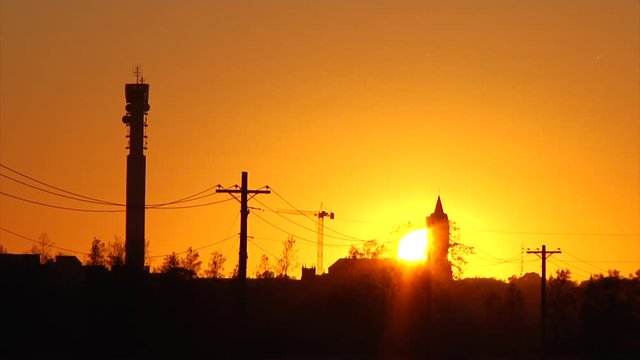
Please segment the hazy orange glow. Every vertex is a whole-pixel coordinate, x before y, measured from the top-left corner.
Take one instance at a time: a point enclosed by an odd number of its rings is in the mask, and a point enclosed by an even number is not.
[[[336,217],[325,221],[324,268],[348,253],[349,245],[372,239],[395,244],[399,226],[423,227],[440,193],[446,213],[460,228],[460,242],[476,247],[464,276],[508,277],[523,271],[539,271],[540,261],[532,254],[520,258],[521,248],[563,248],[563,255],[551,257],[547,272],[567,266],[578,279],[616,267],[625,275],[640,268],[640,8],[638,1],[372,1],[200,1],[180,3],[169,1],[34,1],[4,0],[0,2],[0,162],[53,185],[88,196],[115,202],[125,201],[126,130],[121,120],[125,112],[124,83],[133,81],[132,66],[139,64],[150,87],[147,165],[147,202],[160,203],[186,197],[211,186],[240,184],[241,171],[248,170],[251,189],[269,185],[298,209],[315,210],[322,202]],[[183,209],[148,209],[146,227],[152,257],[213,244],[200,251],[204,265],[214,249],[226,255],[225,273],[232,270],[237,260],[239,204],[235,200],[215,205]],[[0,226],[35,239],[44,231],[59,247],[87,252],[94,236],[107,241],[124,236],[125,218],[121,212],[76,212],[44,207],[0,195]],[[316,264],[316,223],[301,216],[285,218],[269,210],[291,207],[275,194],[259,196],[250,201],[248,274],[252,275],[263,253],[276,257],[289,233],[298,238],[300,264]],[[115,208],[55,197],[0,177],[0,191],[41,202],[90,209]],[[33,244],[0,230],[0,243],[11,252],[23,253]],[[230,196],[218,193],[202,202],[224,200]]]
[[[424,229],[415,230],[408,233],[401,238],[398,245],[397,258],[408,261],[424,261],[427,257],[427,248],[428,244],[427,237],[427,231],[426,228]]]

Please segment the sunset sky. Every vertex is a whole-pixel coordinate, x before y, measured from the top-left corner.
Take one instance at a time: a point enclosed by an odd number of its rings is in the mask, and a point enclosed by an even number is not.
[[[147,203],[161,203],[183,198],[220,183],[225,187],[240,183],[241,171],[248,171],[251,189],[270,185],[276,193],[258,196],[251,201],[249,257],[248,274],[253,275],[261,254],[278,255],[288,232],[298,238],[300,264],[315,265],[314,223],[302,216],[277,214],[269,209],[291,208],[287,202],[302,210],[326,209],[335,212],[335,220],[326,220],[325,268],[347,253],[351,243],[376,238],[394,248],[404,233],[424,226],[440,194],[446,214],[460,227],[460,241],[476,248],[465,275],[504,278],[521,273],[520,248],[561,248],[563,252],[550,258],[549,272],[568,267],[578,280],[616,267],[625,275],[640,268],[640,2],[631,0],[573,1],[332,1],[54,1],[0,0],[0,163],[37,179],[83,195],[116,202],[125,202],[126,142],[124,83],[135,81],[132,67],[139,64],[150,87],[147,165]],[[230,201],[215,205],[186,209],[147,210],[146,230],[153,256],[211,245],[199,251],[205,264],[214,249],[227,255],[226,272],[237,263],[238,236],[239,226],[239,203]],[[94,236],[107,241],[125,234],[125,213],[89,213],[47,208],[0,195],[0,227],[34,239],[45,231],[57,246],[86,253]],[[87,209],[119,209],[59,198],[0,177],[0,191],[46,204]],[[11,252],[23,253],[34,244],[1,230],[0,243]],[[540,261],[533,255],[524,255],[524,272],[539,271]],[[223,200],[230,196],[220,193],[199,202]],[[18,177],[2,167],[0,174]]]

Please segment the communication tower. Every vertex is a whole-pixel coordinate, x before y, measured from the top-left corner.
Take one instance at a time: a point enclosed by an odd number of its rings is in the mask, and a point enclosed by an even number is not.
[[[125,267],[137,272],[143,272],[144,268],[145,238],[145,194],[146,172],[146,158],[144,152],[146,148],[146,140],[145,129],[147,125],[147,115],[150,108],[148,101],[149,95],[149,84],[145,83],[137,66],[134,72],[137,82],[125,84],[126,112],[122,119],[128,128],[128,135],[129,141],[128,146],[127,167],[126,204],[126,235],[125,246],[126,250]]]

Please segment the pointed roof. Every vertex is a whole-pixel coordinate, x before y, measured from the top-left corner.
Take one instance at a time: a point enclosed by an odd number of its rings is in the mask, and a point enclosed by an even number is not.
[[[436,206],[434,212],[434,214],[442,214],[444,213],[443,208],[441,201],[441,199],[439,195],[437,201]]]

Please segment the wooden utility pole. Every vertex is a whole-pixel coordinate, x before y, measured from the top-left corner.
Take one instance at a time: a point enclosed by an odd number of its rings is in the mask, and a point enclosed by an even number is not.
[[[541,303],[540,307],[541,311],[541,338],[543,357],[545,352],[546,338],[546,262],[547,258],[554,254],[558,254],[562,252],[558,249],[559,250],[546,250],[546,245],[542,245],[542,250],[527,250],[527,254],[536,254],[541,260]]]
[[[224,193],[235,194],[240,193],[241,197],[240,199],[241,207],[240,235],[239,256],[239,264],[238,277],[239,281],[243,283],[246,282],[247,270],[247,260],[248,256],[247,251],[247,222],[249,213],[248,202],[249,198],[248,197],[249,194],[270,194],[271,190],[248,190],[248,174],[246,171],[242,173],[242,181],[240,189],[217,189],[215,193]]]

